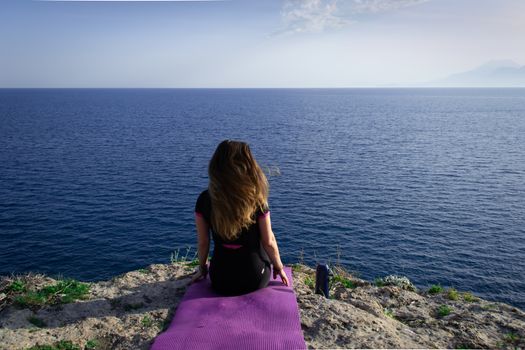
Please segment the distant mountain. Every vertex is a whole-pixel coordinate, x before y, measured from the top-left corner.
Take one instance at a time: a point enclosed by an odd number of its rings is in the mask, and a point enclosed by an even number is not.
[[[510,60],[502,60],[500,61],[490,61],[472,70],[451,75],[447,78],[435,81],[429,84],[434,86],[453,87],[525,87],[525,66],[522,66]]]

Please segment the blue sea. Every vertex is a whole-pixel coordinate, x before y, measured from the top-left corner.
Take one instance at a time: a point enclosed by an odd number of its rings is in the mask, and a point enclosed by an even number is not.
[[[154,263],[167,263],[175,249],[185,256],[187,246],[195,247],[194,207],[198,194],[207,187],[207,164],[216,146],[222,139],[237,139],[249,142],[258,161],[269,174],[272,222],[284,262],[340,263],[368,280],[389,274],[407,275],[419,288],[438,283],[525,308],[525,89],[2,89],[0,93],[0,274],[34,271],[91,281],[100,280]]]

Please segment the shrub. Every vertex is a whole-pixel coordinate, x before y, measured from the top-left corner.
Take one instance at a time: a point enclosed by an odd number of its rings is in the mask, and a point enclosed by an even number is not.
[[[379,277],[378,277],[374,279],[374,283],[377,287],[381,287],[385,286],[383,279]]]
[[[451,300],[457,300],[459,299],[459,295],[456,289],[452,288],[449,288],[447,292],[447,298]]]
[[[475,302],[479,300],[478,298],[473,295],[473,294],[469,292],[467,292],[463,293],[463,299],[467,302]]]
[[[7,291],[16,292],[23,292],[26,290],[26,286],[24,282],[20,280],[15,280],[15,281],[11,283],[12,284],[8,286]]]
[[[72,279],[58,281],[53,285],[46,286],[36,291],[28,291],[21,295],[15,298],[15,303],[22,307],[39,306],[65,303],[69,303],[79,299],[84,299],[89,291],[89,285]]]
[[[443,292],[444,290],[442,286],[438,284],[437,285],[433,285],[429,288],[428,293],[431,294],[438,294]]]
[[[453,310],[452,308],[446,305],[441,305],[438,309],[438,311],[437,312],[440,317],[444,317],[449,315]]]
[[[292,271],[301,271],[302,269],[302,268],[301,264],[297,263],[295,263],[291,265]]]
[[[94,339],[86,341],[85,350],[95,350],[97,347],[99,345],[97,340]]]
[[[520,338],[519,337],[517,334],[510,332],[512,333],[507,333],[504,338],[506,342],[513,343],[514,343],[518,342]]]
[[[308,286],[308,287],[313,289],[315,286],[315,284],[313,278],[309,276],[306,276],[304,280],[305,285]]]
[[[346,288],[352,288],[350,289],[356,288],[356,286],[354,282],[353,282],[348,278],[344,277],[340,275],[335,275],[334,277],[333,275],[332,281],[335,283],[339,282],[340,283]]]

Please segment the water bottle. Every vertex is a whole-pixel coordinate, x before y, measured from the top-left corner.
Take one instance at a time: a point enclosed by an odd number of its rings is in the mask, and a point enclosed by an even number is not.
[[[327,298],[329,298],[329,286],[330,270],[327,264],[318,264],[316,271],[316,276],[315,293],[324,295]]]

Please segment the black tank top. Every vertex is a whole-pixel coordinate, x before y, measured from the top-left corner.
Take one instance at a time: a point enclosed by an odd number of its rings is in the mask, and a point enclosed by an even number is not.
[[[237,238],[234,240],[229,241],[222,238],[214,229],[211,224],[211,215],[212,211],[211,200],[208,190],[204,190],[198,197],[195,208],[195,213],[198,215],[202,215],[208,224],[210,228],[215,245],[224,246],[240,245],[251,250],[259,249],[260,245],[260,234],[257,219],[266,215],[270,212],[268,206],[262,210],[258,208],[254,214],[255,222],[247,228],[243,229]]]

